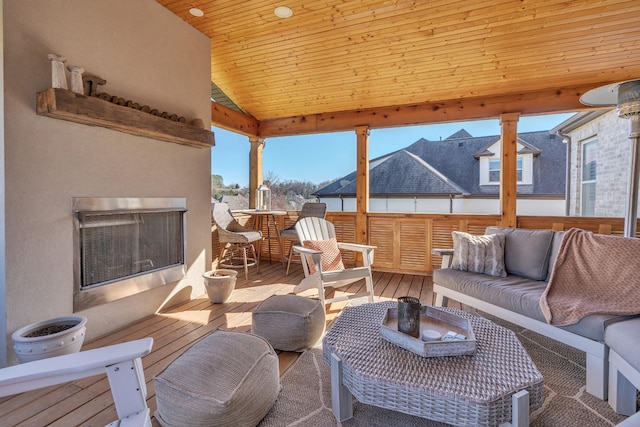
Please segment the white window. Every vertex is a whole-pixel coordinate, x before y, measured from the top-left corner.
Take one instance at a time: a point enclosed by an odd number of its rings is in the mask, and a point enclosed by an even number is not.
[[[582,144],[582,159],[581,166],[582,170],[581,177],[581,216],[595,216],[596,191],[597,163],[597,140],[593,139]]]
[[[490,159],[489,162],[489,182],[498,183],[500,180],[500,159]]]
[[[493,158],[489,160],[489,183],[500,183],[500,158]],[[518,183],[523,183],[523,160],[522,156],[517,156],[516,175],[516,179]]]

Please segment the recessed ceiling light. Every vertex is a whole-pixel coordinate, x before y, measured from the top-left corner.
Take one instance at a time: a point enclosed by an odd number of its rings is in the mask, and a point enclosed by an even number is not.
[[[194,7],[190,9],[189,8],[189,13],[194,16],[196,17],[200,17],[204,16],[204,12],[201,9]]]
[[[287,18],[292,17],[293,13],[292,9],[286,6],[277,6],[274,10],[275,15],[280,18]]]

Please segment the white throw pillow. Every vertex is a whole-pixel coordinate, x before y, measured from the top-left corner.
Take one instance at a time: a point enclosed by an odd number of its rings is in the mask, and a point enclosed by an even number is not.
[[[504,261],[505,234],[497,234],[477,236],[462,232],[454,231],[452,234],[454,245],[454,253],[451,268],[459,270],[481,273],[493,276],[507,277]]]

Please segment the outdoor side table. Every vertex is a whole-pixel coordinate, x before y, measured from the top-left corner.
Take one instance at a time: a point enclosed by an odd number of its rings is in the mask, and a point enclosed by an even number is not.
[[[452,308],[442,308],[447,311],[469,319],[476,337],[476,354],[469,356],[459,356],[424,358],[381,338],[379,329],[387,308],[397,307],[395,300],[346,308],[331,327],[323,340],[323,359],[332,369],[332,408],[337,420],[343,421],[353,416],[352,395],[360,402],[417,416],[461,426],[497,426],[507,422],[514,426],[529,426],[529,412],[540,407],[543,402],[543,377],[513,332],[477,315]]]
[[[268,249],[269,260],[270,264],[272,260],[271,249],[271,240],[276,240],[281,256],[281,261],[284,267],[284,256],[281,242],[279,237],[276,216],[282,216],[287,215],[287,212],[283,210],[270,210],[266,211],[252,210],[243,210],[240,212],[251,215],[254,219],[254,226],[257,230],[262,231],[265,218],[267,231],[266,236],[263,233],[263,240],[266,240]],[[271,233],[271,227],[273,227],[275,231],[273,235]]]

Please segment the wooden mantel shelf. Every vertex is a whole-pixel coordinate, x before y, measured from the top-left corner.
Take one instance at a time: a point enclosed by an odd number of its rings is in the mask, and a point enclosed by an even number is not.
[[[214,146],[214,136],[213,132],[183,123],[170,120],[128,107],[119,105],[94,97],[90,97],[72,92],[64,89],[51,88],[37,93],[37,114],[84,124],[103,127],[143,137],[199,148],[208,148]]]

